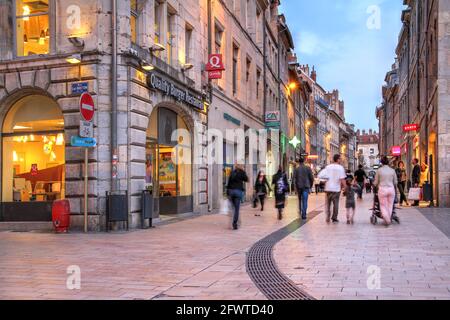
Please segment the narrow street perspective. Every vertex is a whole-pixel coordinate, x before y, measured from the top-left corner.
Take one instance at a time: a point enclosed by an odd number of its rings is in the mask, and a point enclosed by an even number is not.
[[[361,300],[368,304],[373,300],[450,300],[450,0],[79,0],[0,0],[0,302],[63,300],[127,300],[145,300],[146,306],[178,318],[228,316],[286,319],[291,301],[305,305],[325,304],[337,300]]]

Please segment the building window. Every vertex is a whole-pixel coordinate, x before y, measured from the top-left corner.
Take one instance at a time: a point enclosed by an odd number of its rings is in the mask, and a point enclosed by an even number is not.
[[[131,35],[131,42],[135,44],[137,43],[137,31],[138,11],[138,0],[131,0],[130,5],[130,15]]]
[[[260,92],[261,76],[261,71],[258,67],[257,71],[257,75],[256,78],[257,76],[256,87],[256,97],[259,103]]]
[[[161,36],[162,30],[161,32],[162,22],[162,16],[163,6],[161,2],[157,1],[155,1],[154,13],[155,15],[154,22],[155,20],[154,30],[155,34],[154,35],[154,42],[158,44],[161,44]],[[156,56],[160,57],[161,53],[159,51],[154,53]]]
[[[222,54],[222,45],[224,29],[217,24],[215,26],[215,52],[218,54]]]
[[[247,31],[250,31],[251,27],[250,18],[250,0],[246,0],[245,14],[246,20],[246,25]]]
[[[32,1],[28,0],[16,0],[16,40],[17,46],[16,48],[17,56],[26,56],[42,54],[48,54],[50,50],[50,35],[49,12],[49,0]]]
[[[176,13],[172,8],[168,8],[167,15],[167,39],[166,50],[167,58],[166,62],[170,65],[173,63],[173,59],[174,41],[175,37],[176,37],[174,33],[175,27],[175,19]]]
[[[258,7],[256,10],[256,41],[258,45],[261,43],[262,39],[262,24],[263,26],[262,18],[262,14],[260,9]]]
[[[192,41],[193,27],[188,24],[186,24],[185,31],[185,63],[192,63],[191,58],[191,51]]]
[[[246,79],[247,85],[250,79],[251,64],[251,60],[248,56],[246,62]]]
[[[238,91],[238,75],[239,69],[238,71],[239,53],[239,48],[234,42],[233,44],[233,71],[232,69],[233,75],[233,94],[236,95],[237,95]]]

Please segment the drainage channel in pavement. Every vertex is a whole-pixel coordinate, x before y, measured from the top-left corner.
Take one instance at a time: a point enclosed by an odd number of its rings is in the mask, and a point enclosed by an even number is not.
[[[323,211],[314,211],[309,214],[309,219],[305,221],[301,219],[297,219],[285,227],[273,233],[256,243],[250,250],[247,255],[246,264],[247,272],[252,280],[261,292],[270,300],[315,300],[314,298],[302,290],[292,281],[279,270],[273,256],[273,250],[275,245],[294,232],[319,215]]]

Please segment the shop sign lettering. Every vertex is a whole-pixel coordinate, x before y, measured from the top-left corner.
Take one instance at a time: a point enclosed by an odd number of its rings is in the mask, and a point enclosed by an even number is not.
[[[147,83],[151,89],[155,89],[162,92],[164,95],[172,97],[178,101],[178,102],[182,102],[187,104],[199,110],[204,110],[204,104],[203,100],[194,95],[190,93],[188,89],[182,89],[176,86],[175,84],[155,75],[156,74],[151,74],[148,76]]]

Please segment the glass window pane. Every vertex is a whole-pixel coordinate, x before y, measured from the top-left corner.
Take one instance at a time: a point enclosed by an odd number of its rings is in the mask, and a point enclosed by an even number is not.
[[[50,46],[49,47],[50,39],[49,20],[48,15],[42,15],[25,18],[17,18],[17,28],[16,32],[17,40],[17,56],[26,56],[40,54],[48,54]]]
[[[136,11],[138,11],[138,1],[136,0],[131,0],[130,7],[131,5],[131,10]]]
[[[48,13],[49,9],[49,0],[16,0],[16,15],[19,16],[25,16],[37,14],[44,14]],[[26,20],[29,17],[25,17]]]
[[[136,43],[137,41],[137,18],[133,15],[131,15],[131,22],[130,20],[131,28],[131,39],[132,43]]]

